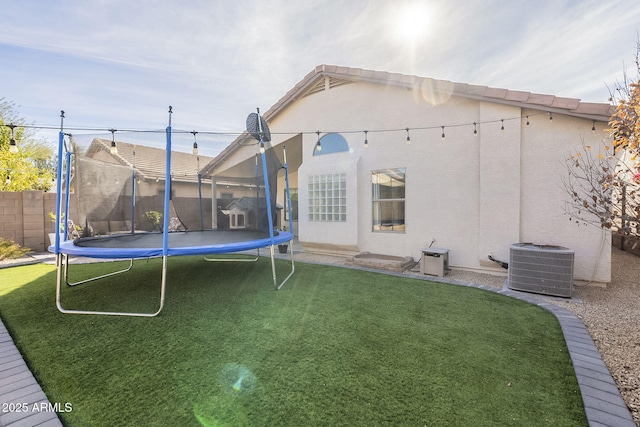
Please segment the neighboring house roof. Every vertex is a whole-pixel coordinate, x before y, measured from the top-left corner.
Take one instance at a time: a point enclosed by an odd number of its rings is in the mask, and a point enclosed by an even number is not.
[[[136,169],[139,175],[146,179],[155,179],[164,180],[165,175],[166,157],[166,150],[162,149],[122,142],[117,142],[118,154],[110,154],[111,141],[106,139],[95,138],[88,149],[86,155],[88,157],[92,157],[98,152],[102,151],[107,153],[113,157],[119,164],[131,167],[135,164]],[[175,181],[197,182],[197,173],[198,163],[196,157],[199,156],[189,153],[173,151],[171,157],[171,171]],[[212,157],[200,155],[200,165],[205,165],[214,159]]]
[[[264,198],[246,197],[240,197],[242,198],[232,200],[225,209],[230,211],[234,207],[241,211],[248,211],[253,209],[265,207],[266,205],[266,201]]]
[[[435,94],[444,94],[465,98],[573,116],[591,120],[607,122],[615,110],[612,104],[583,102],[579,99],[556,96],[467,84],[410,75],[322,64],[317,66],[263,114],[266,122],[274,118],[296,100],[323,90],[355,82],[364,82],[410,88],[427,88]],[[206,174],[223,161],[230,154],[235,151],[248,136],[246,132],[237,138],[219,154],[202,170]]]

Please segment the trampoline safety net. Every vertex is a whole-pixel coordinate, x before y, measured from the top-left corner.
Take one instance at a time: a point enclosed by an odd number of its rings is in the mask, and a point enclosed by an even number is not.
[[[111,134],[73,136],[71,141],[73,156],[72,190],[70,197],[76,200],[77,212],[71,218],[80,229],[81,238],[119,234],[163,231],[165,191],[170,191],[169,217],[169,231],[218,230],[245,230],[269,232],[268,203],[273,217],[273,224],[277,224],[277,174],[282,165],[269,143],[265,142],[265,155],[270,197],[266,198],[263,162],[256,140],[254,158],[228,170],[221,176],[201,173],[213,158],[186,152],[190,144],[180,140],[187,137],[182,133],[172,134],[172,146],[177,148],[170,153],[171,176],[166,180],[167,145],[165,133],[135,135],[128,142],[126,133],[118,134],[117,142]],[[114,141],[117,151],[111,150]]]

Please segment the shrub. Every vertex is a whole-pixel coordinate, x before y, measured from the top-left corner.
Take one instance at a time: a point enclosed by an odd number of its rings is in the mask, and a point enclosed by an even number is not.
[[[24,248],[19,245],[11,240],[6,240],[0,237],[0,260],[7,259],[11,259],[18,258],[32,251],[28,248]]]

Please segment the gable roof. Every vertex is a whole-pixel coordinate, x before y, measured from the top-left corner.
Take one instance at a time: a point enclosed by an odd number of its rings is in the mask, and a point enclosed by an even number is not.
[[[335,87],[356,82],[366,82],[414,89],[415,88],[427,87],[436,94],[447,94],[454,96],[554,113],[563,114],[595,121],[607,122],[615,110],[615,106],[605,103],[596,103],[584,102],[576,98],[558,97],[551,95],[489,87],[409,75],[364,69],[322,64],[317,66],[263,114],[264,119],[268,121],[274,118],[292,103],[306,96]],[[240,142],[248,137],[248,133],[244,132],[232,142],[209,163],[202,169],[206,174],[212,170],[240,146]]]
[[[165,175],[166,155],[166,150],[164,149],[132,144],[123,142],[117,142],[117,146],[118,150],[117,154],[110,154],[111,141],[106,139],[98,138],[94,138],[86,154],[87,157],[93,157],[95,153],[102,151],[106,152],[116,160],[119,164],[131,167],[135,164],[137,172],[145,179],[155,179],[164,180]],[[176,181],[193,182],[197,182],[197,155],[177,151],[173,151],[171,157],[171,165],[172,175]],[[200,165],[207,165],[213,158],[213,157],[200,155]]]
[[[410,75],[322,64],[317,66],[270,108],[263,114],[266,120],[274,117],[288,105],[292,102],[305,96],[324,90],[327,83],[330,88],[349,83],[361,81],[410,88],[430,87],[432,91],[442,93],[449,93],[454,96],[510,105],[568,115],[599,121],[608,121],[616,108],[611,104],[582,102],[577,98],[555,97],[557,96],[467,84]]]

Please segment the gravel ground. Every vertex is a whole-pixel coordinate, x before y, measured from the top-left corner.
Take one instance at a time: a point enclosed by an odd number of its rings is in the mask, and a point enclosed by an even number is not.
[[[640,285],[640,257],[612,248],[612,281],[606,289],[592,286],[577,288],[577,294],[582,303],[554,300],[550,302],[560,305],[577,315],[588,329],[602,357],[618,387],[625,402],[630,410],[636,425],[640,426]]]
[[[576,297],[571,299],[539,297],[551,303],[559,305],[569,310],[578,316],[586,326],[596,345],[636,423],[640,427],[640,280],[640,257],[612,248],[612,280],[607,288],[591,286],[576,288]],[[497,288],[503,288],[506,276],[493,275],[453,269],[447,274],[446,279],[481,284]],[[296,260],[324,264],[345,265],[345,257],[301,253],[296,253]],[[0,260],[0,268],[27,263],[51,262],[51,254],[36,254],[16,260]],[[420,274],[415,271],[411,271],[407,274]],[[288,257],[288,255],[279,255],[279,257]]]

